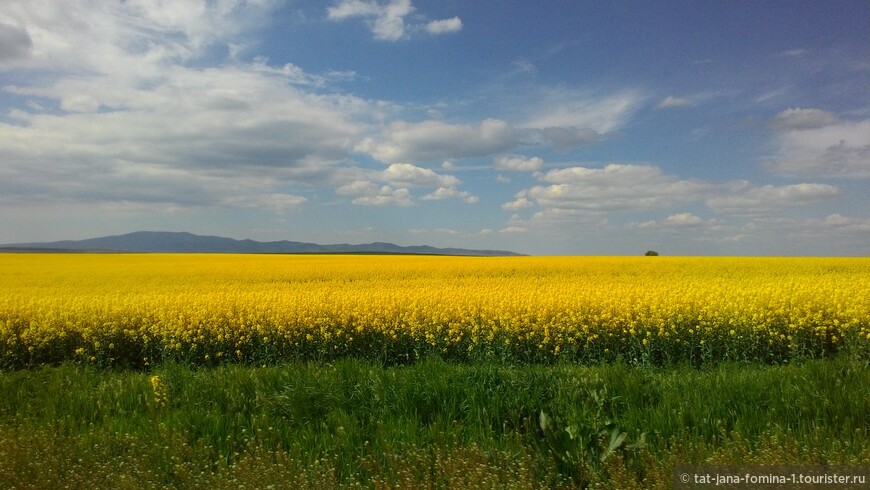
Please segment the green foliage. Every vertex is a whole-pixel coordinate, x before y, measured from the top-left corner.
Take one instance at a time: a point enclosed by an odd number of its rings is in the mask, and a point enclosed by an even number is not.
[[[571,379],[575,396],[584,397],[586,402],[579,405],[579,412],[573,415],[573,424],[551,416],[541,409],[539,416],[539,425],[547,445],[556,459],[560,470],[584,486],[588,485],[593,474],[601,471],[601,464],[619,451],[628,456],[645,447],[645,433],[641,433],[637,442],[624,445],[628,434],[607,416],[617,400],[609,394],[607,386],[596,374],[579,383],[576,377]]]
[[[870,394],[870,372],[863,363],[846,356],[783,366],[727,364],[704,368],[635,368],[616,363],[597,366],[510,366],[491,364],[451,364],[434,358],[409,366],[388,367],[349,359],[330,364],[294,364],[257,368],[229,365],[204,370],[169,363],[149,373],[99,370],[91,367],[69,365],[0,373],[0,488],[50,488],[75,483],[124,488],[205,488],[289,486],[308,488],[368,486],[385,487],[514,488],[605,486],[624,488],[670,488],[670,466],[714,461],[766,464],[870,464]]]

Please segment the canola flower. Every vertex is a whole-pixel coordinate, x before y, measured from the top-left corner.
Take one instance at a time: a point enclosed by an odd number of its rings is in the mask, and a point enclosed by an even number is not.
[[[165,406],[168,402],[168,396],[166,391],[166,387],[163,380],[157,375],[150,376],[150,383],[152,388],[153,402],[154,406],[159,407]]]
[[[726,360],[773,362],[827,356],[844,350],[864,355],[870,350],[870,260],[854,258],[506,257],[444,257],[430,256],[141,254],[101,255],[0,254],[0,369],[69,361],[107,366],[147,367],[169,360],[209,365],[229,362],[270,363],[291,359],[324,360],[352,356],[392,363],[410,362],[432,354],[458,360],[492,359],[513,362],[597,362],[618,360],[639,364],[679,362],[705,363]]]

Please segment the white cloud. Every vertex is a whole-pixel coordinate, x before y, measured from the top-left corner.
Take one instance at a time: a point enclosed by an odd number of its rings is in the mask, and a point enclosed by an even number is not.
[[[425,25],[426,31],[432,34],[442,34],[446,33],[457,32],[461,30],[463,26],[460,17],[454,17],[452,18],[432,21]]]
[[[0,24],[20,26],[31,40],[29,51],[16,53],[12,68],[21,71],[15,82],[0,89],[21,104],[7,124],[0,123],[0,178],[4,203],[35,199],[46,202],[142,203],[146,205],[192,206],[207,205],[288,209],[305,201],[291,192],[296,184],[331,183],[367,124],[362,121],[377,109],[376,103],[341,94],[318,95],[305,87],[322,87],[353,74],[334,72],[311,74],[292,64],[272,68],[263,58],[246,63],[235,60],[213,68],[201,62],[212,47],[234,45],[274,6],[270,0],[239,0],[193,1],[174,4],[148,0],[122,2],[66,1],[61,4],[49,0],[7,1],[0,15]],[[27,83],[30,70],[41,70],[40,83]]]
[[[413,204],[411,197],[410,192],[407,188],[396,188],[389,185],[383,185],[379,186],[370,181],[358,180],[342,186],[337,189],[336,193],[343,195],[356,196],[352,201],[353,204],[368,206],[382,206],[386,205],[409,206]]]
[[[537,128],[527,129],[523,131],[523,142],[532,145],[550,145],[560,150],[568,150],[580,146],[587,145],[598,142],[606,138],[608,135],[588,128],[570,127],[549,127],[545,128]]]
[[[534,157],[528,158],[521,155],[502,155],[495,158],[493,162],[494,167],[505,170],[529,172],[539,170],[543,164],[543,160],[539,157]]]
[[[661,220],[657,220],[648,221],[637,224],[630,224],[627,228],[652,229],[668,229],[691,228],[695,228],[705,223],[703,219],[691,213],[685,212],[671,215]]]
[[[518,196],[514,201],[509,202],[502,205],[502,209],[513,212],[523,209],[532,207],[535,205],[526,197],[523,191],[522,196]]]
[[[431,120],[417,123],[410,123],[401,121],[392,123],[378,140],[367,138],[355,147],[356,151],[369,154],[374,158],[385,163],[408,161],[421,161],[446,160],[482,156],[507,150],[518,144],[515,130],[506,122],[495,119],[487,119],[476,125],[460,125]]]
[[[459,199],[469,204],[476,204],[480,199],[466,191],[460,191],[453,187],[440,187],[433,192],[420,198],[423,200],[442,200],[454,198]]]
[[[294,168],[335,163],[345,158],[355,137],[363,126],[354,120],[328,96],[311,96],[288,87],[283,77],[252,72],[241,67],[202,71],[177,67],[168,71],[167,82],[147,90],[121,86],[109,87],[112,80],[100,78],[83,81],[60,80],[51,88],[35,90],[10,90],[24,95],[35,94],[58,99],[68,114],[32,113],[24,125],[3,127],[4,138],[0,142],[0,152],[12,160],[27,160],[35,157],[31,148],[38,146],[40,161],[55,159],[60,166],[77,158],[107,165],[119,158],[144,163],[158,163],[182,167],[240,167],[245,166]],[[98,107],[109,107],[115,110],[98,112]]]
[[[30,56],[33,46],[33,42],[28,32],[24,27],[0,21],[0,67],[7,63],[26,58]]]
[[[385,9],[381,5],[374,1],[352,0],[344,0],[336,5],[327,9],[328,14],[328,18],[340,20],[353,17],[364,16],[377,16]]]
[[[837,120],[836,115],[828,111],[817,109],[792,108],[779,112],[770,123],[770,127],[776,130],[781,131],[812,129],[819,128],[836,124]]]
[[[499,230],[499,233],[508,234],[512,234],[527,233],[528,229],[524,227],[520,226],[508,226]]]
[[[421,29],[431,34],[437,35],[461,30],[462,23],[459,17],[431,21],[423,25],[407,25],[406,18],[416,10],[410,0],[391,0],[385,3],[375,0],[340,0],[337,4],[327,9],[327,17],[332,20],[341,20],[358,17],[365,18],[367,23],[375,38],[379,40],[390,41],[396,41],[406,38],[409,30]]]
[[[807,50],[800,48],[795,48],[797,49],[792,49],[781,52],[781,56],[788,57],[800,57],[806,54]]]
[[[407,231],[413,234],[440,234],[455,235],[459,235],[459,232],[455,230],[447,228],[423,229],[416,228],[412,228]]]
[[[698,181],[682,180],[677,177],[665,174],[660,168],[650,165],[624,164],[611,163],[602,168],[571,167],[563,169],[552,170],[540,176],[539,180],[553,184],[562,185],[578,186],[604,196],[634,196],[640,199],[647,195],[666,194],[673,194],[672,198],[681,200],[687,197],[694,197],[700,192],[708,188],[707,184]]]
[[[542,103],[545,109],[532,118],[525,124],[530,127],[542,128],[553,127],[574,127],[587,128],[603,133],[615,130],[622,126],[643,99],[638,92],[627,90],[610,95],[602,96],[584,91],[568,89],[551,89],[546,92]]]
[[[779,114],[771,125],[780,131],[777,137],[779,149],[776,155],[765,159],[764,164],[771,171],[777,174],[802,176],[870,178],[870,119],[855,122],[849,121],[834,122],[833,115],[824,111],[812,110],[789,110]]]
[[[224,204],[234,207],[257,208],[267,208],[276,211],[283,211],[297,208],[308,201],[306,198],[290,194],[273,193],[262,195],[252,195],[232,196],[225,199]]]
[[[690,213],[677,213],[669,216],[663,220],[663,224],[670,226],[693,226],[698,225],[703,223],[703,220],[699,217]]]
[[[551,89],[546,92],[542,104],[545,108],[526,122],[525,126],[535,128],[587,128],[600,133],[612,132],[622,126],[633,111],[637,109],[642,97],[636,91],[625,91],[607,96],[602,96],[580,91],[564,89]]]
[[[353,80],[356,76],[355,71],[329,71],[323,74],[312,74],[291,63],[287,63],[280,67],[273,67],[268,64],[268,59],[263,57],[256,57],[248,69],[254,71],[279,76],[291,84],[321,88],[328,86],[331,82],[341,82]]]
[[[263,13],[275,8],[273,0],[233,0],[169,2],[162,0],[132,0],[124,2],[107,2],[91,0],[67,0],[61,3],[51,0],[5,0],[0,15],[0,22],[23,27],[33,43],[26,59],[18,59],[17,66],[31,68],[49,68],[53,70],[74,70],[80,73],[92,72],[107,74],[142,76],[146,74],[160,76],[159,63],[188,61],[200,57],[210,46],[235,42],[238,34],[262,23]]]
[[[351,201],[355,204],[366,205],[392,205],[407,206],[413,203],[411,189],[423,187],[436,188],[433,192],[423,196],[420,200],[442,200],[454,198],[472,204],[478,202],[478,198],[465,191],[458,190],[461,181],[454,176],[439,174],[432,170],[405,163],[396,163],[379,172],[361,169],[348,169],[344,176],[350,181],[336,188],[336,194],[348,196],[357,196]]]
[[[430,169],[421,168],[412,164],[404,163],[396,163],[390,165],[387,169],[382,172],[383,180],[393,183],[408,186],[435,187],[452,187],[460,184],[460,180],[451,175],[440,175]]]
[[[840,214],[832,214],[822,218],[791,218],[776,216],[751,219],[739,232],[744,241],[772,244],[780,254],[784,249],[794,254],[809,255],[827,254],[866,256],[870,248],[867,238],[870,231],[870,218],[847,217]]]
[[[626,90],[610,95],[602,96],[586,91],[558,88],[560,89],[546,89],[522,126],[524,130],[524,138],[530,144],[550,144],[559,149],[566,149],[599,141],[609,134],[622,128],[634,112],[639,108],[644,98],[638,91]]]
[[[528,207],[532,202],[547,212],[554,210],[575,210],[592,215],[600,213],[618,211],[631,211],[668,208],[681,203],[696,201],[712,186],[703,182],[683,179],[665,174],[657,167],[646,165],[610,164],[601,169],[581,167],[559,169],[536,175],[539,180],[552,185],[531,187],[518,193],[515,200],[503,205],[503,209],[512,211]]]
[[[824,227],[829,228],[853,232],[870,232],[870,218],[866,219],[858,218],[852,218],[837,214],[828,215],[821,223]]]
[[[386,185],[381,187],[378,192],[371,194],[367,194],[357,198],[352,201],[354,204],[361,205],[381,206],[385,205],[412,206],[409,189],[398,188],[398,190]]]
[[[696,103],[693,99],[670,96],[668,96],[659,103],[656,107],[658,109],[666,108],[687,107],[692,107],[696,105]]]
[[[745,181],[728,184],[726,194],[707,199],[706,203],[709,208],[717,212],[738,215],[765,215],[788,208],[825,201],[835,197],[839,194],[838,188],[833,185],[804,183],[799,184],[778,186],[770,185],[757,186]]]
[[[533,75],[537,73],[537,68],[532,62],[525,58],[520,58],[513,61],[512,64],[515,68],[514,74],[524,73],[525,74]]]
[[[606,228],[613,233],[627,233],[631,231],[660,232],[662,241],[671,233],[690,233],[693,241],[723,240],[728,236],[762,236],[761,230],[747,228],[738,222],[753,223],[783,215],[784,210],[820,203],[837,198],[840,194],[838,187],[825,184],[806,183],[791,185],[756,185],[745,181],[717,184],[669,175],[654,165],[610,164],[603,168],[569,167],[534,174],[541,184],[519,191],[513,200],[502,205],[503,210],[512,213],[532,213],[526,220],[515,214],[508,224],[532,230],[545,230],[569,235],[596,232]],[[622,225],[613,222],[616,213],[634,217],[658,209],[668,209],[692,204],[701,205],[727,217],[719,219],[705,219],[692,212],[675,212],[659,220],[635,222]],[[827,219],[827,225],[840,224],[853,227],[853,231],[864,225],[863,221],[846,219],[833,215]],[[800,227],[821,226],[810,219]]]

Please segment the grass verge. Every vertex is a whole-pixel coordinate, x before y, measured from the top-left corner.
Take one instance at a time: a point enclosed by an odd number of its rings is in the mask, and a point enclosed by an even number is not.
[[[143,488],[390,487],[517,488],[607,486],[625,488],[671,488],[671,468],[676,464],[870,464],[870,369],[862,362],[846,356],[780,366],[722,364],[698,370],[689,367],[639,368],[616,364],[596,366],[511,366],[484,364],[450,364],[435,358],[409,366],[387,367],[355,360],[258,368],[229,365],[201,370],[169,363],[149,373],[105,370],[72,365],[0,373],[0,488],[49,488],[62,487]]]

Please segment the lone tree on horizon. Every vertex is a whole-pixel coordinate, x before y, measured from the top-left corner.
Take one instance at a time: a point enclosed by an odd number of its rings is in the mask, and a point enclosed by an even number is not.
[[[645,256],[659,256],[659,253],[653,250],[650,250],[645,253]]]

